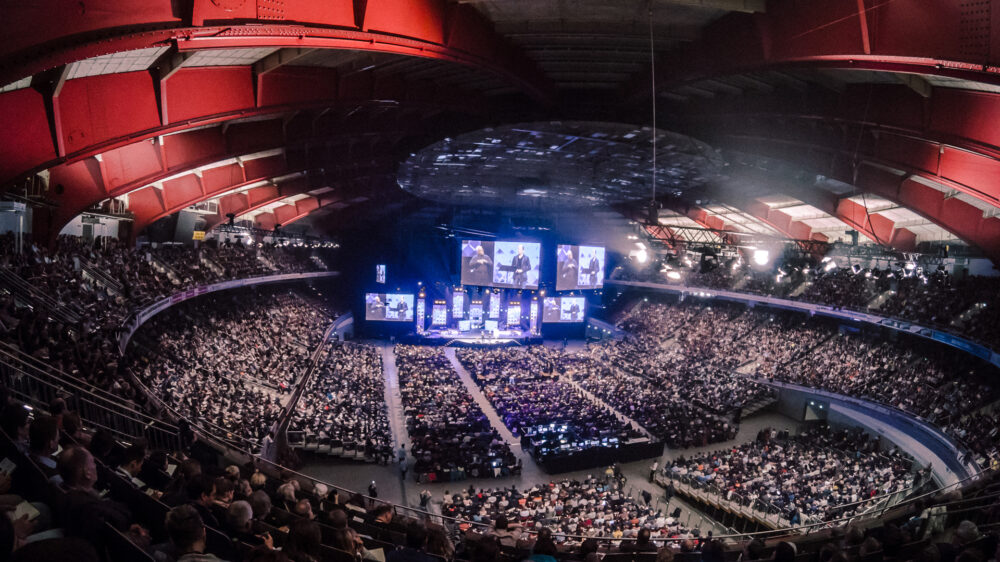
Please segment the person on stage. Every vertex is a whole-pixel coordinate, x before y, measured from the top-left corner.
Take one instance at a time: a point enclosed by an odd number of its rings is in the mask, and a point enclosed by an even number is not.
[[[490,283],[493,264],[492,259],[484,253],[482,245],[476,247],[476,255],[471,258],[468,264],[471,284],[478,285],[487,285]]]
[[[514,285],[518,288],[524,288],[527,282],[528,273],[531,269],[530,258],[524,254],[524,246],[519,244],[517,248],[517,255],[513,257],[510,266],[514,273],[513,279]]]

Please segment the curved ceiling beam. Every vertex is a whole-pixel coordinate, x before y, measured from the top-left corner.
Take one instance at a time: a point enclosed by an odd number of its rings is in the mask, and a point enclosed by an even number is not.
[[[263,115],[290,114],[299,110],[366,106],[405,108],[434,114],[447,111],[470,115],[485,115],[485,101],[480,95],[463,92],[453,87],[421,82],[407,82],[396,76],[377,76],[370,71],[359,72],[340,78],[332,69],[305,67],[284,68],[256,78],[250,66],[182,68],[164,81],[154,79],[153,73],[145,71],[94,76],[65,81],[57,90],[48,84],[35,88],[26,88],[0,94],[0,114],[8,125],[0,129],[0,186],[25,175],[170,133],[217,123]]]
[[[707,27],[700,39],[676,51],[659,56],[656,77],[657,88],[697,79],[782,65],[822,65],[855,68],[862,66],[878,69],[957,77],[997,83],[1000,76],[1000,46],[989,40],[995,21],[969,10],[963,3],[950,0],[828,0],[821,2],[802,2],[795,0],[773,0],[768,2],[766,13],[750,14],[729,13]],[[637,77],[625,91],[630,94],[649,97],[650,76],[648,72]]]
[[[255,211],[284,199],[305,193],[310,193],[310,197],[318,203],[317,207],[338,203],[347,204],[367,199],[375,189],[373,182],[377,179],[384,180],[395,176],[384,172],[372,174],[364,173],[348,176],[338,176],[336,180],[323,188],[316,188],[306,181],[294,181],[283,183],[277,186],[264,186],[248,190],[244,192],[224,195],[218,199],[218,213],[206,216],[205,231],[211,230],[226,221],[227,215],[232,214],[238,217]],[[299,206],[299,210],[307,208],[309,203]]]
[[[286,2],[197,0],[179,2],[168,0],[93,0],[68,7],[60,0],[42,0],[30,3],[16,3],[3,8],[8,31],[0,42],[0,83],[4,84],[74,61],[125,50],[175,44],[183,49],[275,46],[295,48],[312,47],[378,51],[451,61],[488,70],[516,85],[539,101],[550,102],[555,88],[529,58],[494,31],[492,24],[470,5],[439,0],[380,0],[374,3],[351,0],[291,0]]]
[[[59,227],[96,203],[109,198],[117,197],[169,178],[174,180],[186,175],[198,175],[201,183],[210,186],[237,178],[247,181],[259,180],[259,163],[251,164],[253,156],[283,148],[283,157],[293,164],[310,158],[322,167],[320,158],[328,158],[332,163],[345,156],[361,159],[370,155],[374,147],[396,144],[405,138],[416,138],[426,133],[426,121],[400,119],[400,124],[373,121],[368,130],[357,130],[330,114],[317,118],[314,114],[302,113],[288,119],[259,121],[200,129],[142,141],[70,164],[59,165],[49,170],[49,201],[60,208],[52,223]]]
[[[875,194],[907,208],[968,243],[979,248],[995,263],[1000,263],[1000,218],[984,215],[982,209],[918,181],[919,173],[913,170],[904,170],[898,174],[878,165],[862,162],[856,169],[844,159],[827,157],[821,160],[809,160],[807,153],[809,148],[798,142],[780,142],[761,138],[756,140],[751,153],[796,163],[812,171],[851,185],[861,192]],[[845,203],[846,198],[841,198],[817,188],[806,186],[795,188],[787,182],[775,186],[776,191],[798,198],[858,227],[867,227],[866,236],[885,245],[890,245],[895,241],[901,246],[908,246],[909,231],[902,232],[889,220],[859,208],[852,208]],[[808,194],[810,189],[818,199],[817,204],[810,201]],[[834,202],[831,211],[830,200]]]
[[[866,212],[865,208],[845,197],[841,197],[816,187],[798,184],[741,166],[740,178],[735,182],[743,189],[749,181],[766,186],[774,192],[791,196],[800,201],[836,218],[876,243],[902,251],[913,251],[916,245],[916,235],[907,229],[896,227],[892,221],[879,214]],[[745,199],[738,196],[741,190],[734,185],[716,188],[714,195],[737,208],[761,220],[770,226],[794,239],[828,242],[828,236],[818,232],[814,233],[809,225],[778,209],[774,209],[758,199]]]
[[[334,168],[328,165],[322,170],[310,167],[304,168],[292,168],[281,162],[274,162],[261,166],[266,172],[250,181],[237,182],[232,184],[213,188],[205,185],[196,175],[185,176],[170,182],[164,182],[162,189],[155,186],[146,187],[129,195],[129,210],[134,214],[134,232],[139,233],[148,225],[164,217],[177,212],[197,203],[225,194],[261,181],[272,181],[276,178],[293,174],[304,173],[306,177],[293,180],[297,185],[288,189],[292,192],[297,189],[304,191],[331,186],[355,177],[384,173],[393,167],[395,160],[383,159],[360,164],[350,163]]]
[[[912,169],[990,204],[1000,207],[1000,129],[992,125],[1000,118],[1000,94],[943,88],[934,88],[931,99],[926,100],[900,86],[849,89],[843,96],[833,99],[820,96],[774,96],[761,100],[713,100],[713,104],[693,104],[686,106],[681,123],[690,132],[708,141],[721,132],[740,130],[763,136],[777,135],[861,154],[868,158]]]

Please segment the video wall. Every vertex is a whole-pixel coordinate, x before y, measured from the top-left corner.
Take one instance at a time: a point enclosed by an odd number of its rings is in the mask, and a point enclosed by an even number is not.
[[[598,289],[603,287],[606,251],[604,247],[596,246],[559,245],[557,251],[556,290],[575,290]]]
[[[413,322],[414,318],[414,294],[366,293],[365,300],[366,320],[375,321]]]
[[[541,244],[537,243],[500,241],[463,240],[461,254],[461,284],[466,285],[475,285],[502,288],[527,289],[537,289],[539,285]]]
[[[543,302],[543,314],[542,319],[544,323],[576,323],[585,321],[585,297],[546,297]]]

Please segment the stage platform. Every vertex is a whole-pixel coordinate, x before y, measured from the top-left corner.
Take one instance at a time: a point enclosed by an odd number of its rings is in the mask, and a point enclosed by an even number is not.
[[[405,343],[433,346],[462,347],[497,347],[539,344],[543,341],[541,336],[533,335],[528,331],[522,330],[503,330],[489,331],[482,329],[474,329],[463,331],[456,329],[442,329],[440,330],[430,330],[423,334],[409,334],[403,339]]]

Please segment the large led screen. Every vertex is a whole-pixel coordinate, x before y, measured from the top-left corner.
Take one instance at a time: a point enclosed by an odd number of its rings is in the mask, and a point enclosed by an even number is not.
[[[587,246],[559,245],[557,251],[557,267],[556,290],[598,289],[603,287],[605,264],[605,248],[598,246]]]
[[[578,323],[585,321],[585,299],[582,297],[545,297],[543,305],[543,322],[548,323]]]
[[[365,298],[366,310],[366,320],[375,321],[392,321],[401,322],[414,320],[414,294],[406,294],[367,293]]]
[[[502,288],[537,289],[539,284],[540,258],[541,244],[533,243],[498,241],[463,240],[462,244],[461,263],[461,282],[465,285],[476,285]]]

